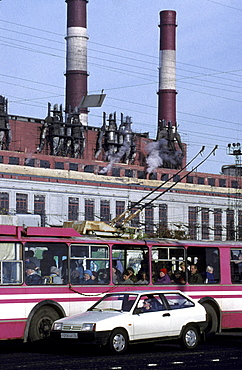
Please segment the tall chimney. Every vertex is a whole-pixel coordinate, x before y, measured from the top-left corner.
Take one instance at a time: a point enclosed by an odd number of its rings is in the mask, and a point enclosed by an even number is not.
[[[168,122],[171,122],[170,126],[176,126],[176,54],[176,12],[171,10],[160,11],[160,54],[159,77],[158,106],[158,132],[163,128],[168,126]]]
[[[74,110],[80,103],[83,96],[87,95],[87,41],[88,39],[87,34],[86,7],[89,0],[65,0],[67,4],[67,34],[66,39],[67,43],[66,62],[66,112],[74,111]],[[79,110],[81,123],[87,125],[87,108],[83,108]]]

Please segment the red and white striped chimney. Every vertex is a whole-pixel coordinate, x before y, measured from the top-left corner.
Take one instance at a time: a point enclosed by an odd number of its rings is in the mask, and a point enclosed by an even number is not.
[[[171,10],[160,11],[160,55],[159,78],[158,105],[158,131],[163,128],[163,120],[167,121],[165,125],[166,127],[170,121],[172,126],[176,126],[176,55],[176,12]]]
[[[87,39],[88,41],[87,33],[87,24],[86,7],[89,0],[65,0],[67,4],[67,34],[66,39],[67,43],[66,62],[66,112],[73,111],[79,104],[83,96],[87,95]],[[79,109],[80,117],[82,124],[87,124],[87,108]]]

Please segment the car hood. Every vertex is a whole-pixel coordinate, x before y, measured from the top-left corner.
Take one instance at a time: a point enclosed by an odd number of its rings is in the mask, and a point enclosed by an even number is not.
[[[61,322],[65,324],[70,324],[70,325],[86,323],[93,323],[98,322],[109,319],[113,319],[117,317],[120,318],[122,315],[122,317],[126,317],[130,315],[130,313],[128,312],[107,311],[106,311],[88,311],[83,313],[68,317],[57,320],[56,322]]]

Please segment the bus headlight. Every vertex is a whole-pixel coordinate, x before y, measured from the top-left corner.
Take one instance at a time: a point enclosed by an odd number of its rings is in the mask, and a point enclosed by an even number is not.
[[[94,323],[84,323],[82,326],[82,331],[95,331],[96,324]]]
[[[53,326],[53,330],[62,330],[63,324],[61,323],[54,323]]]

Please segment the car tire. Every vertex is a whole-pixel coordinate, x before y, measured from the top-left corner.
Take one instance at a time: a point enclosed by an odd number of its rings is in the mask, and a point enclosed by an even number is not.
[[[53,308],[47,306],[43,307],[42,307],[36,312],[31,320],[28,337],[30,342],[33,342],[39,340],[48,338],[50,334],[51,327],[54,321],[60,318],[59,314]]]
[[[180,338],[182,348],[191,350],[196,348],[198,344],[199,340],[199,336],[198,331],[194,326],[190,325],[189,325],[185,327],[182,332],[181,339]]]
[[[115,329],[111,334],[109,340],[109,346],[112,353],[122,355],[120,354],[124,354],[127,350],[128,346],[128,336],[125,330],[121,329]]]

